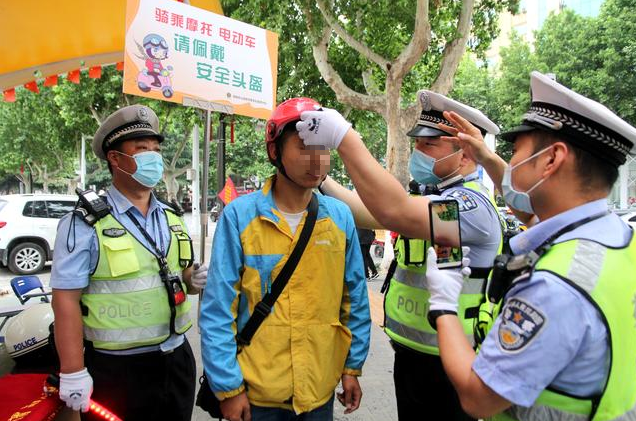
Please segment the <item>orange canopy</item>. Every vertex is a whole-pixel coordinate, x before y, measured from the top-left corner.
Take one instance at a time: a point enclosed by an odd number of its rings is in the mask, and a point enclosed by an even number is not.
[[[101,1],[67,0],[48,1],[36,0],[1,0],[0,6],[0,92],[51,75],[63,74],[76,69],[87,69],[93,66],[118,63],[124,60],[124,49],[126,0],[105,0]],[[219,0],[186,0],[185,3],[220,14],[224,13]],[[175,0],[157,0],[157,4],[167,1]]]

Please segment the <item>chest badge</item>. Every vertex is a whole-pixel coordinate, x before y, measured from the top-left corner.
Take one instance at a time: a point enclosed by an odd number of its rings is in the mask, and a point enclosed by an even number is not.
[[[102,230],[102,234],[108,237],[115,238],[120,237],[126,234],[126,230],[125,229],[117,228],[110,228]]]
[[[172,231],[178,233],[178,232],[182,232],[183,230],[181,225],[170,225],[171,232]]]

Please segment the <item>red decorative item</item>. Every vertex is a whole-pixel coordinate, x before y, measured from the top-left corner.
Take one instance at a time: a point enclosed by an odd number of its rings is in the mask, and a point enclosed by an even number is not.
[[[46,77],[44,82],[43,85],[43,86],[47,87],[51,87],[57,85],[58,83],[58,76],[56,75],[52,75],[47,77]]]
[[[27,89],[35,93],[39,93],[39,89],[36,81],[32,81],[27,83],[23,86]]]
[[[68,80],[73,83],[78,84],[80,83],[80,70],[78,69],[72,71],[67,74],[67,80]]]
[[[13,88],[9,89],[8,89],[3,92],[4,101],[9,102],[15,102],[16,100],[15,89]]]
[[[234,124],[234,120],[232,120],[230,124],[230,140],[231,144],[234,144],[234,131],[235,129]]]
[[[89,78],[96,79],[101,78],[102,70],[101,66],[94,66],[89,68]]]
[[[124,69],[124,62],[117,62],[116,65],[116,70],[119,71],[123,71]]]
[[[237,192],[234,184],[230,177],[228,176],[224,187],[218,195],[221,201],[226,205],[230,203],[230,202],[238,197],[238,193]]]
[[[0,410],[0,420],[40,421],[45,420],[53,420],[65,404],[58,398],[57,394],[48,396],[43,392],[43,383],[47,376],[46,374],[24,374],[14,375],[10,374],[0,378]]]

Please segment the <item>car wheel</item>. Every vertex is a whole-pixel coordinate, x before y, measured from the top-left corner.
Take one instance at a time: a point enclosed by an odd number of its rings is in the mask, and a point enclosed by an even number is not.
[[[24,242],[13,247],[9,255],[8,266],[13,273],[21,275],[33,274],[39,272],[43,268],[46,261],[46,255],[44,250],[40,245],[29,242]]]

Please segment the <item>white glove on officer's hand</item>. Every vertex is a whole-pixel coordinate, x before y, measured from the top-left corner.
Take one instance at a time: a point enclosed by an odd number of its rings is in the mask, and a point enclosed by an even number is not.
[[[194,269],[191,276],[191,285],[199,289],[203,289],[206,286],[208,274],[208,268],[204,263],[203,265],[195,264]]]
[[[325,108],[321,108],[314,111],[305,111],[301,113],[301,121],[296,123],[296,128],[301,138],[306,146],[322,146],[328,149],[337,149],[351,125],[339,112],[333,109]]]
[[[90,397],[93,389],[93,380],[86,368],[85,368],[77,372],[71,373],[60,373],[59,398],[65,402],[68,407],[76,411],[80,410],[85,413],[88,410]]]
[[[437,265],[437,257],[434,247],[429,247],[427,254],[427,267],[426,276],[428,287],[430,293],[429,304],[429,310],[445,310],[457,312],[459,296],[461,292],[464,280],[464,276],[470,275],[471,271],[469,267],[470,261],[469,257],[463,257],[461,269],[446,269],[440,270]],[[461,248],[463,256],[467,256],[471,248],[465,246]]]

